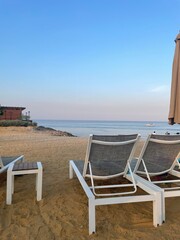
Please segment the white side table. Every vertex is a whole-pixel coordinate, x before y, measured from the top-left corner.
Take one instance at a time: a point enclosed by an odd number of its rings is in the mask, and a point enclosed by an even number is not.
[[[42,176],[43,170],[41,162],[22,162],[24,163],[12,164],[10,165],[7,172],[7,187],[6,200],[6,204],[10,205],[12,202],[12,195],[14,192],[14,176],[16,175],[35,174],[36,174],[36,185],[37,197],[37,201],[40,201],[42,198]]]

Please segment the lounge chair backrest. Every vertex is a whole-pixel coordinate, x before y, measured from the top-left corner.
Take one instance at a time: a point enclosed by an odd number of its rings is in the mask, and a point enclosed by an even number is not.
[[[135,145],[140,136],[138,134],[134,134],[132,135],[106,135],[108,136],[102,135],[91,135],[89,141],[87,153],[85,161],[84,170],[83,175],[89,174],[88,169],[88,163],[90,162],[93,171],[93,176],[99,176],[101,177],[112,176],[112,177],[118,174],[123,174],[126,168],[127,162],[133,156],[135,148]]]
[[[20,156],[15,156],[5,157],[7,156],[3,157],[5,156],[0,157],[0,174],[5,171],[7,170],[10,165],[10,164],[18,162],[23,162],[24,156],[22,155]]]
[[[159,135],[153,134],[148,137],[148,138],[140,155],[139,160],[135,169],[135,173],[136,171],[140,172],[144,172],[144,168],[142,160],[144,161],[146,167],[149,174],[157,174],[164,173],[170,171],[173,167],[175,163],[176,158],[177,158],[180,151],[180,136],[178,135]]]

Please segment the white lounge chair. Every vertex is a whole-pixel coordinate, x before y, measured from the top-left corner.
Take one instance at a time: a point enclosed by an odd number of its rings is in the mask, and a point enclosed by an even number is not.
[[[10,165],[10,164],[18,162],[23,162],[24,160],[24,156],[22,155],[20,156],[12,156],[6,157],[2,156],[2,158],[0,155],[0,174],[7,170]]]
[[[95,207],[99,205],[104,205],[126,203],[153,201],[153,222],[154,226],[161,225],[162,223],[162,203],[161,190],[143,179],[133,174],[130,165],[131,159],[133,158],[137,143],[140,137],[140,136],[136,134],[134,135],[127,135],[105,136],[90,135],[86,154],[85,161],[79,160],[70,160],[70,178],[73,178],[73,171],[75,172],[88,198],[89,204],[89,234],[95,233]],[[141,195],[135,195],[138,186],[139,187],[149,194]],[[119,183],[112,184],[111,178],[117,179]],[[89,178],[90,180],[90,186],[85,179]],[[102,184],[105,182],[110,181],[110,184]],[[101,185],[97,185],[100,181]]]
[[[180,135],[157,135],[153,134],[149,135],[143,147],[136,165],[134,169],[134,173],[145,177],[150,183],[155,184],[162,190],[162,195],[163,217],[163,221],[165,221],[165,197],[171,197],[180,196],[180,173],[179,168],[180,146]]]

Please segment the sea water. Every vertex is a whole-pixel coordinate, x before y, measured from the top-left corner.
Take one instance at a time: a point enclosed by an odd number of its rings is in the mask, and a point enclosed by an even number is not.
[[[53,128],[57,130],[66,131],[71,133],[74,135],[81,137],[88,137],[90,133],[91,134],[99,134],[103,135],[110,134],[132,134],[137,133],[141,134],[141,138],[146,138],[150,133],[165,134],[169,133],[170,134],[179,134],[180,132],[180,125],[175,125],[171,126],[166,122],[158,122],[136,121],[102,121],[74,120],[35,120],[33,121],[37,122],[38,126],[41,126]]]

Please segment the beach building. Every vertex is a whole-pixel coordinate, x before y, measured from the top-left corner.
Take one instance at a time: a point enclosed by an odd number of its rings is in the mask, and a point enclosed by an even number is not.
[[[26,108],[24,107],[12,107],[4,106],[0,106],[0,120],[21,120],[22,118],[22,111]]]

